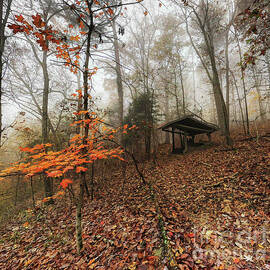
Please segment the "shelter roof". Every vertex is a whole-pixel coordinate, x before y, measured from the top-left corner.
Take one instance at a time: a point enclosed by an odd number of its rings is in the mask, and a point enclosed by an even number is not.
[[[217,125],[207,122],[198,116],[194,115],[186,115],[178,119],[171,121],[160,126],[159,125],[159,129],[161,129],[164,131],[170,132],[174,132],[176,130],[180,131],[179,132],[190,136],[195,135],[206,133],[211,133],[216,131],[220,128]]]

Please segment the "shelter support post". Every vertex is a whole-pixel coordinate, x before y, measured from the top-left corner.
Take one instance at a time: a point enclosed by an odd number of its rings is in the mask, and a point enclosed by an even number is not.
[[[186,153],[188,149],[187,136],[188,135],[184,134],[183,137],[184,146],[183,153]]]
[[[210,144],[211,140],[211,133],[207,133],[208,141]]]
[[[173,127],[172,130],[172,139],[173,147],[172,152],[175,152],[175,138],[174,133],[175,129]]]
[[[183,138],[182,134],[179,134],[181,146],[181,148],[183,148],[184,142],[183,143]]]
[[[191,144],[194,145],[195,143],[195,135],[192,135],[191,138]]]

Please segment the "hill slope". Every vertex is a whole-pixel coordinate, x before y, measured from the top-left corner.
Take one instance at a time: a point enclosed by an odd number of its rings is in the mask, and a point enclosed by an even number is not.
[[[156,164],[152,162],[138,164],[149,185],[143,185],[132,163],[127,167],[125,185],[122,173],[115,172],[109,179],[105,179],[96,186],[95,200],[86,200],[83,219],[84,235],[84,249],[81,255],[76,255],[74,225],[75,211],[67,197],[54,205],[24,212],[14,219],[6,228],[1,231],[0,262],[0,269],[155,269],[270,269],[269,206],[270,178],[270,140],[261,137],[260,141],[237,141],[233,150],[219,146],[182,155],[165,155],[159,157]]]

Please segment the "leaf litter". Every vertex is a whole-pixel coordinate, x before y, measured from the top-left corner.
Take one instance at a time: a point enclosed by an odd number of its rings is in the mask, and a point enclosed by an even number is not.
[[[94,201],[87,200],[84,207],[83,222],[83,236],[84,246],[81,256],[76,253],[74,221],[75,217],[75,210],[67,198],[57,201],[55,205],[26,211],[22,213],[1,230],[0,247],[0,269],[121,269],[134,270],[155,269],[159,270],[174,269],[226,269],[230,270],[245,269],[270,269],[269,206],[270,142],[262,139],[258,142],[241,140],[236,142],[233,149],[227,149],[221,146],[191,152],[184,155],[159,154],[156,164],[146,162],[139,164],[148,183],[152,185],[155,199],[147,187],[142,184],[131,163],[127,167],[125,184],[122,191],[123,180],[122,173],[117,171],[112,174],[110,179],[96,184]]]

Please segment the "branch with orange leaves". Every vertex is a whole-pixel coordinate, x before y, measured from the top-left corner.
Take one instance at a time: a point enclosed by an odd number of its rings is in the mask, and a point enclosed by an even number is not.
[[[116,158],[121,160],[125,160],[121,156],[124,151],[119,147],[110,149],[105,143],[104,138],[109,138],[114,139],[114,134],[118,131],[104,127],[101,134],[101,123],[94,113],[90,118],[85,120],[75,121],[75,125],[79,124],[82,126],[88,126],[90,131],[89,136],[85,141],[85,137],[78,134],[70,139],[70,145],[66,148],[60,151],[50,151],[48,148],[52,146],[51,144],[43,144],[37,145],[31,148],[30,147],[20,148],[20,151],[25,153],[28,155],[24,159],[5,170],[1,172],[0,176],[15,175],[23,175],[27,177],[32,177],[41,174],[46,174],[48,177],[62,179],[60,184],[64,189],[74,181],[66,176],[70,174],[70,173],[77,174],[88,171],[87,165],[98,159],[103,159]],[[83,110],[80,114],[85,114],[89,112]]]

